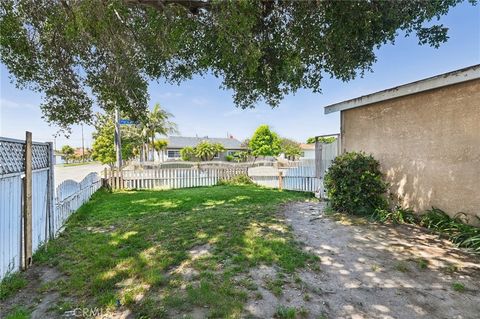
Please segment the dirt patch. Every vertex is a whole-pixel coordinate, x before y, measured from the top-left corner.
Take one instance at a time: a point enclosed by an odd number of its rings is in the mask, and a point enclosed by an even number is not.
[[[63,278],[62,274],[53,268],[42,266],[34,266],[25,274],[28,284],[23,289],[11,297],[1,302],[0,303],[0,318],[3,318],[15,308],[20,306],[26,309],[32,310],[31,319],[41,319],[58,318],[58,314],[53,313],[52,310],[56,305],[60,298],[60,294],[53,289],[50,289],[49,286],[54,286],[56,281],[64,279]]]
[[[259,287],[256,297],[249,300],[246,309],[251,315],[261,318],[272,318],[279,306],[295,308],[307,318],[407,318],[478,318],[480,311],[480,262],[479,257],[456,248],[452,244],[433,235],[418,227],[402,225],[392,226],[369,224],[360,225],[354,222],[347,225],[323,215],[323,203],[294,203],[285,208],[285,219],[293,228],[296,239],[305,243],[305,249],[315,254],[320,258],[319,271],[304,270],[296,274],[300,279],[286,280],[282,287],[282,296],[277,296],[268,288],[268,282],[259,269],[253,270],[249,275]],[[459,283],[465,287],[463,292],[456,291],[452,286]]]

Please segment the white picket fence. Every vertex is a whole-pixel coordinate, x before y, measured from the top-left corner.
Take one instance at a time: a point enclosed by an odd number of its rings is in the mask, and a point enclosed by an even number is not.
[[[319,192],[322,184],[323,184],[321,179],[315,176],[315,166],[301,166],[290,168],[284,171],[282,178],[283,185],[283,189],[300,191],[311,192]]]
[[[61,231],[67,220],[78,208],[90,199],[90,198],[101,186],[101,178],[97,173],[93,172],[85,177],[80,183],[72,180],[65,180],[56,188],[55,207],[55,213],[52,221],[53,233],[56,235]]]
[[[106,173],[107,179],[111,188],[118,189],[124,188],[129,189],[169,189],[184,188],[204,186],[212,186],[217,184],[221,180],[226,180],[238,175],[247,173],[246,168],[238,167],[229,167],[225,168],[179,168],[136,170],[111,171]]]
[[[316,148],[316,158],[304,160],[299,162],[295,166],[283,168],[271,167],[252,167],[248,169],[248,176],[256,183],[262,186],[274,188],[279,188],[283,189],[316,193],[320,197],[325,197],[323,180],[325,173],[331,165],[334,159],[339,154],[339,138],[335,142],[328,144],[317,143]]]
[[[282,171],[276,167],[249,167],[248,170],[248,175],[252,180],[254,182],[259,185],[266,187],[275,188],[279,188],[279,176]]]

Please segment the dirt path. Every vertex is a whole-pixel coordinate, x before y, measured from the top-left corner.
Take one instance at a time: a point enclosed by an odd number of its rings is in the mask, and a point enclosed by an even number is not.
[[[478,257],[466,253],[454,247],[448,242],[426,232],[420,228],[408,226],[387,226],[371,224],[361,225],[337,221],[322,214],[323,204],[313,203],[293,203],[285,208],[285,220],[292,226],[297,240],[305,243],[305,248],[320,257],[320,271],[316,273],[309,271],[299,274],[310,292],[309,301],[299,300],[291,290],[286,289],[281,301],[298,309],[299,305],[308,309],[309,317],[318,318],[465,318],[480,319],[480,261]],[[265,299],[256,304],[256,309],[273,309]],[[263,312],[256,315],[268,317],[272,314]],[[464,292],[454,290],[454,283],[460,291],[464,286]]]

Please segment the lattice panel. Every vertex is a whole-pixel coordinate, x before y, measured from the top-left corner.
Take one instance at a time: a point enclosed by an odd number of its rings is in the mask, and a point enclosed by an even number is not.
[[[4,140],[0,139],[0,175],[12,173],[24,172],[24,153],[25,143],[17,142],[9,140]],[[32,144],[32,169],[35,170],[49,167],[49,147],[45,144]]]
[[[25,143],[20,143],[5,141],[0,140],[0,174],[5,174],[19,172],[23,172],[24,160],[23,161],[24,154],[24,149]]]
[[[33,144],[32,147],[32,164],[33,170],[50,167],[49,166],[49,150],[48,145],[42,144]]]

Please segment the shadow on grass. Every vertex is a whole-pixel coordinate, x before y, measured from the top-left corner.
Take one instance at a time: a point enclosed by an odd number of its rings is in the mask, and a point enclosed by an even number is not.
[[[219,186],[213,187],[160,191],[124,191],[111,193],[101,190],[69,220],[66,229],[59,238],[49,243],[47,250],[42,250],[35,255],[35,261],[59,268],[67,277],[57,285],[63,296],[74,301],[75,307],[99,307],[103,309],[129,311],[138,316],[154,318],[169,317],[181,314],[195,314],[196,310],[213,317],[240,316],[247,297],[246,292],[235,284],[234,277],[259,264],[273,264],[288,273],[315,261],[315,257],[304,252],[292,238],[290,232],[275,214],[280,204],[294,200],[305,200],[307,196],[301,193],[284,192],[251,186]],[[192,258],[191,249],[208,244],[208,253],[198,258]],[[196,275],[190,279],[173,271],[182,265],[186,265]]]

